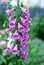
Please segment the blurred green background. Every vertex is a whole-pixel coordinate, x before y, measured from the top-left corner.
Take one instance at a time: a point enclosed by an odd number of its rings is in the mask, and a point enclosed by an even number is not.
[[[30,26],[29,27],[30,31],[29,32],[29,38],[30,36],[28,43],[29,44],[28,51],[28,58],[27,62],[22,65],[44,65],[44,6],[43,8],[39,6],[35,5],[37,6],[31,7],[33,6],[29,7],[30,16],[32,25]],[[5,4],[0,4],[0,65],[4,65],[2,64],[6,65],[7,61],[10,61],[12,59],[8,59],[8,60],[4,58],[6,57],[3,57],[3,53],[2,55],[3,49],[4,49],[7,42],[6,39],[7,41],[7,35],[5,31],[6,27],[6,22],[5,22],[7,19],[5,11],[6,10],[8,6],[7,3],[3,3]],[[12,61],[7,65],[13,65],[12,62]],[[10,6],[9,5],[9,7],[10,7]],[[1,46],[1,44],[2,44],[2,45]],[[8,56],[8,58],[9,58],[9,57]]]

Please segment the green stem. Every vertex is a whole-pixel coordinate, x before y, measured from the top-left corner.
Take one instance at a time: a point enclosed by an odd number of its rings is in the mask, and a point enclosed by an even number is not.
[[[19,9],[19,1],[21,0],[17,0],[17,5]]]
[[[18,12],[17,19],[17,24],[18,26],[18,22],[20,21],[20,14],[19,16],[20,12],[19,14],[20,5],[19,4],[20,0],[17,0],[17,4],[18,10],[17,14]],[[22,65],[22,62],[20,60],[18,63],[18,61],[20,57],[21,56],[17,57],[16,55],[16,65],[19,65],[17,64]],[[18,39],[16,43],[19,43]]]

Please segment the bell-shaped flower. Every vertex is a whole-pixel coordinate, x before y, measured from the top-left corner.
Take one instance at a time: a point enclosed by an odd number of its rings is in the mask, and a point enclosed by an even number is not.
[[[12,43],[7,49],[10,51],[8,52],[12,52],[13,47],[14,49],[14,44]]]
[[[28,19],[27,19],[23,17],[21,17],[21,22],[24,24],[28,23]]]
[[[21,47],[24,49],[25,49],[29,46],[28,45],[27,43],[22,43],[24,42],[20,43]]]
[[[26,38],[24,38],[21,36],[19,36],[20,43],[25,43],[26,42]]]
[[[17,29],[11,36],[12,39],[17,40],[19,39],[19,35],[17,31]]]
[[[23,16],[28,19],[29,15],[28,9],[27,8],[23,8],[21,9],[23,13]]]
[[[9,52],[8,48],[4,50],[4,53],[8,54]]]
[[[16,55],[17,53],[18,55],[18,48],[16,44],[12,51],[12,54]]]
[[[16,24],[16,20],[12,20],[14,21],[10,21],[9,26],[11,28],[15,28]]]
[[[30,36],[28,36],[28,31],[23,31],[22,33],[22,37],[26,39]]]
[[[14,47],[13,43],[8,47],[6,47],[8,48],[3,51],[6,53],[12,52],[12,50]]]
[[[15,47],[12,43],[8,48],[4,50],[5,53],[9,53],[10,52],[15,55],[18,54],[18,48],[16,44]]]
[[[6,10],[7,15],[11,15],[11,13],[15,10],[12,9],[10,10]]]
[[[27,55],[25,55],[21,53],[21,57],[25,62],[27,59]]]
[[[21,50],[22,54],[26,55],[27,51],[26,49],[21,48]]]
[[[23,8],[22,6],[21,10],[23,10],[21,11],[25,13],[29,11],[28,10],[27,8]]]
[[[23,32],[25,30],[24,26],[22,26],[19,22],[18,25],[18,32]]]
[[[10,16],[9,19],[9,21],[13,21],[14,20],[14,16]]]
[[[27,60],[27,53],[26,49],[22,49],[21,47],[21,57],[23,60]]]
[[[26,19],[23,17],[21,17],[21,21],[23,25],[27,30],[28,27],[28,19]]]
[[[6,28],[6,32],[8,33],[11,32],[12,28]]]

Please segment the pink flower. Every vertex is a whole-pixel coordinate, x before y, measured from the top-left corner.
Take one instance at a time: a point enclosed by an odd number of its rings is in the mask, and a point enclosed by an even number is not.
[[[26,38],[26,40],[29,36],[28,35],[28,31],[23,31],[22,33],[22,37]]]
[[[14,49],[14,44],[12,44],[7,48],[9,52],[12,52],[13,47]]]
[[[28,19],[26,19],[23,17],[21,17],[21,21],[23,25],[27,30],[28,27]]]
[[[19,39],[19,35],[17,31],[17,29],[11,36],[12,39],[17,40]]]
[[[28,23],[28,19],[26,19],[23,17],[21,17],[21,21],[23,25],[24,24]]]
[[[27,55],[25,55],[22,53],[21,52],[21,57],[25,62],[27,59]]]
[[[9,19],[9,21],[13,21],[14,20],[14,16],[10,16]]]
[[[26,50],[22,48],[21,47],[21,51],[25,56],[27,52],[27,50]]]
[[[23,44],[21,43],[26,43],[26,38],[24,38],[21,36],[19,36],[20,43]]]
[[[3,51],[6,53],[12,52],[12,50],[14,47],[14,45],[12,43],[8,48]]]
[[[21,47],[24,49],[26,49],[28,46],[28,44],[22,42],[21,44],[20,42]]]
[[[24,26],[22,26],[19,22],[18,25],[18,32],[23,32],[25,30]]]
[[[15,10],[12,9],[10,10],[6,10],[7,15],[11,15],[11,13]]]
[[[21,57],[23,60],[27,60],[27,50],[26,49],[22,49],[21,47]]]
[[[5,48],[4,53],[8,54],[10,52],[8,51],[10,50],[6,49]]]
[[[29,9],[25,8],[20,9],[23,10],[21,11],[25,13],[26,12],[27,14],[28,10]]]
[[[10,21],[9,26],[11,28],[15,28],[16,24],[16,20],[12,20],[14,21]]]
[[[27,18],[28,20],[29,14],[28,9],[26,8],[22,8],[23,17]]]
[[[7,28],[6,31],[7,33],[11,32],[12,28]]]
[[[4,50],[5,53],[9,53],[10,52],[15,55],[18,54],[18,48],[16,44],[15,47],[12,43],[8,48]]]
[[[16,44],[12,51],[12,54],[16,55],[17,53],[18,55],[18,48]]]

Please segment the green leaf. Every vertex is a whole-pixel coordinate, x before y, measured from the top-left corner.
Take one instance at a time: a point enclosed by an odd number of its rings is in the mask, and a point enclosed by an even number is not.
[[[13,65],[13,63],[11,62],[7,65]]]
[[[6,64],[6,61],[4,57],[0,55],[0,65],[3,63]]]

